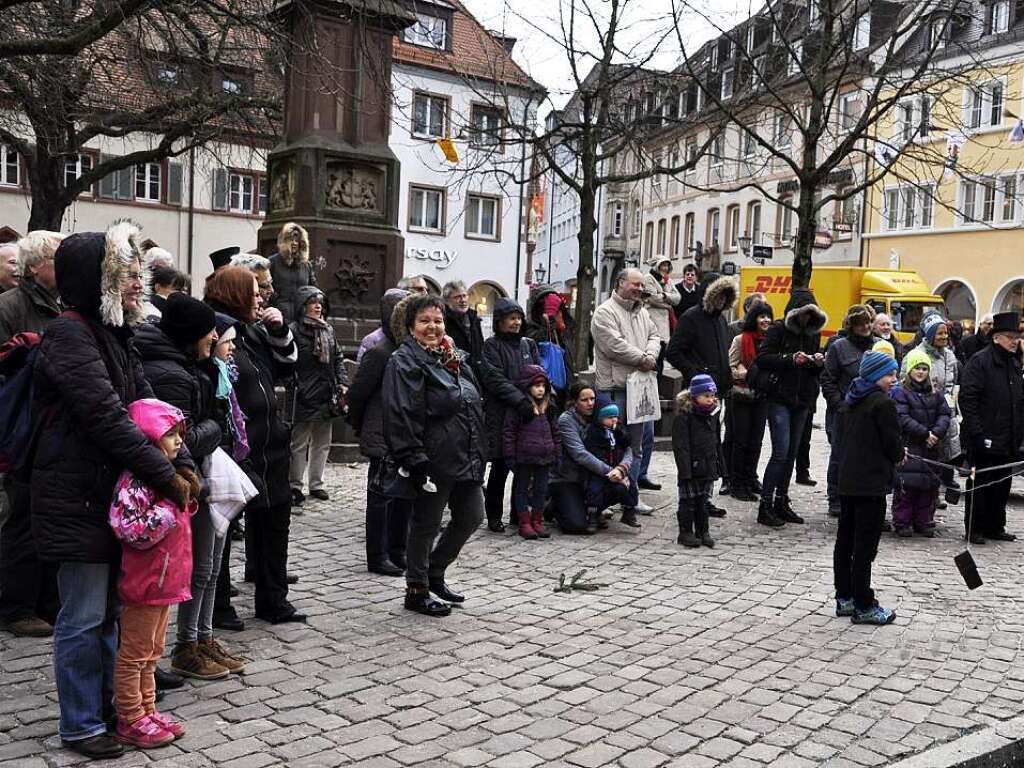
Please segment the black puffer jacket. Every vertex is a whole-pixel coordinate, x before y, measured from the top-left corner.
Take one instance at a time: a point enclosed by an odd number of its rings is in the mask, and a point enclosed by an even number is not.
[[[988,346],[970,358],[962,374],[959,403],[963,415],[962,444],[973,457],[989,454],[1015,458],[1021,456],[1024,439],[1024,384],[1019,356],[1006,352],[991,341]]]
[[[775,322],[767,331],[756,360],[758,374],[750,383],[770,400],[794,408],[811,406],[818,397],[818,378],[822,369],[815,364],[797,365],[793,359],[796,352],[801,351],[810,356],[820,351],[820,332],[827,321],[827,316],[817,306],[813,295],[809,290],[795,289],[787,305],[784,318]],[[802,324],[802,318],[806,318],[806,324]]]
[[[62,317],[51,322],[40,346],[34,370],[34,407],[39,417],[31,475],[32,526],[38,554],[45,561],[116,563],[121,551],[107,520],[114,486],[121,472],[127,469],[159,493],[168,493],[175,474],[172,464],[129,418],[126,407],[136,399],[154,396],[130,342],[132,334],[127,324],[142,319],[120,307],[120,294],[109,290],[101,301],[100,284],[119,286],[119,276],[127,270],[131,254],[138,254],[136,226],[120,222],[104,233],[71,234],[61,244],[55,256],[57,283],[66,304],[85,319]]]
[[[699,374],[709,374],[714,380],[720,397],[725,395],[732,389],[732,379],[728,356],[732,335],[729,330],[729,325],[724,315],[736,302],[737,290],[734,279],[722,276],[707,286],[700,304],[689,309],[682,314],[665,352],[665,357],[682,375],[683,386],[688,386],[690,379]]]
[[[218,447],[222,439],[221,427],[213,417],[214,387],[208,375],[198,367],[194,358],[176,346],[156,324],[144,324],[138,327],[134,340],[134,346],[140,357],[146,377],[156,397],[180,409],[186,417],[186,434],[185,443],[194,461],[198,464]]]
[[[937,468],[915,457],[922,457],[937,461],[941,459],[939,446],[929,449],[926,442],[930,432],[941,440],[950,426],[951,412],[942,393],[933,391],[930,380],[926,379],[923,385],[910,380],[891,395],[896,407],[904,443],[909,453],[907,461],[898,468],[899,481],[902,486],[909,489],[937,490],[940,484]]]
[[[348,420],[359,436],[361,453],[368,458],[383,458],[387,452],[383,429],[383,410],[382,387],[386,366],[392,354],[406,336],[404,324],[404,307],[411,298],[406,292],[404,299],[394,294],[390,300],[387,295],[381,300],[382,325],[385,338],[364,354],[348,391]]]
[[[485,416],[488,459],[499,460],[503,458],[503,429],[507,411],[528,402],[527,396],[518,386],[523,365],[539,365],[539,352],[535,342],[519,333],[514,334],[497,331],[505,318],[514,313],[524,314],[522,308],[512,299],[503,298],[496,301],[493,316],[495,334],[484,343],[481,373],[485,396]]]
[[[4,343],[16,334],[24,332],[42,333],[53,319],[59,315],[60,309],[58,301],[29,275],[21,279],[16,287],[0,296],[0,344]]]
[[[304,253],[289,265],[280,253],[275,253],[270,258],[270,272],[274,282],[274,294],[270,305],[279,309],[288,324],[301,316],[301,306],[297,301],[298,290],[303,286],[317,286],[315,269],[308,259],[308,254]],[[327,307],[325,306],[323,315],[327,316]]]
[[[475,310],[471,309],[467,310],[468,328],[462,319],[446,306],[444,310],[445,333],[451,337],[457,348],[464,351],[468,356],[468,361],[478,381],[481,376],[481,364],[484,342],[481,321]],[[495,328],[497,324],[495,320]]]
[[[297,356],[297,348],[288,326],[282,325],[272,333],[261,323],[250,325],[239,323],[237,327],[235,358],[240,376],[234,386],[239,405],[246,418],[246,429],[250,450],[249,461],[260,495],[249,504],[252,509],[289,503],[291,493],[288,478],[291,430],[289,425],[283,422],[278,411],[274,385],[288,381],[293,374]],[[207,302],[217,311],[231,316],[230,308],[208,299]]]
[[[384,433],[389,453],[396,463],[407,468],[424,467],[430,477],[443,480],[483,482],[484,467],[482,401],[471,368],[463,361],[458,375],[454,375],[410,337],[400,345],[388,362],[383,382]]]
[[[719,438],[718,414],[704,414],[694,410],[688,389],[677,395],[677,404],[679,411],[673,421],[672,434],[672,447],[677,470],[678,480],[713,481],[720,477],[724,464]]]
[[[838,426],[841,437],[841,452],[838,477],[839,493],[844,496],[883,497],[893,490],[896,464],[903,459],[905,454],[895,402],[877,387],[856,402],[844,401],[838,413]]]
[[[298,397],[295,406],[295,423],[328,420],[339,414],[332,412],[332,406],[340,402],[340,392],[347,384],[342,351],[336,339],[333,327],[327,324],[325,329],[329,336],[330,354],[328,363],[321,362],[315,353],[316,330],[300,316],[298,320],[291,323],[290,328],[298,348],[298,357],[293,388],[289,395]],[[307,286],[299,289],[295,304],[301,314],[309,296],[320,291],[314,287]]]

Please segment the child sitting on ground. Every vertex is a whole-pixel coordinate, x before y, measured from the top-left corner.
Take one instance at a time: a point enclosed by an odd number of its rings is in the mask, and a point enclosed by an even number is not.
[[[590,474],[584,492],[586,508],[586,529],[589,534],[607,527],[602,511],[617,503],[623,506],[621,522],[630,527],[641,528],[635,508],[638,501],[638,488],[630,482],[629,476],[632,454],[627,433],[619,424],[619,409],[606,394],[597,395],[592,421],[584,435],[584,448],[613,469],[607,476]]]
[[[117,740],[144,749],[162,746],[184,735],[184,728],[173,719],[156,711],[154,670],[163,653],[170,606],[191,599],[192,547],[190,516],[196,513],[200,482],[192,471],[182,468],[173,482],[187,487],[188,505],[183,509],[164,498],[128,471],[123,472],[116,486],[108,521],[123,547],[118,589],[123,606],[120,621],[120,641],[114,669],[114,699],[117,716]],[[185,420],[180,410],[158,399],[141,399],[129,404],[129,415],[142,432],[172,461],[178,456],[184,441]]]
[[[928,354],[916,347],[907,356],[906,373],[902,387],[892,395],[895,402],[903,439],[908,455],[907,461],[899,468],[893,503],[893,517],[896,533],[903,537],[911,537],[915,531],[931,539],[935,534],[934,516],[940,484],[939,469],[924,462],[918,456],[936,460],[940,458],[938,446],[949,427],[952,414],[943,394],[934,391],[931,381],[932,360]]]
[[[714,380],[705,373],[692,377],[689,389],[681,391],[676,399],[677,412],[672,431],[672,447],[677,469],[678,500],[677,519],[679,527],[678,543],[691,548],[702,546],[713,548],[715,543],[709,532],[708,503],[713,483],[719,478],[724,464],[719,436],[719,424],[717,390]]]
[[[535,365],[526,365],[522,368],[519,386],[525,392],[533,410],[532,418],[525,421],[516,409],[508,409],[503,427],[503,457],[513,469],[513,509],[517,519],[519,535],[525,539],[549,538],[549,534],[543,523],[543,512],[546,501],[550,468],[558,459],[558,433],[551,404],[551,389],[549,380],[542,367]]]

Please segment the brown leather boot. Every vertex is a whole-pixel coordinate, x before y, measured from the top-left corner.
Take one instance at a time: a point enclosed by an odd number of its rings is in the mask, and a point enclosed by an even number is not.
[[[211,659],[199,649],[198,643],[190,643],[179,650],[172,656],[171,669],[176,673],[185,677],[203,680],[222,679],[230,674],[229,670],[225,667]]]
[[[246,662],[240,658],[230,655],[213,637],[203,639],[198,640],[198,649],[205,657],[225,668],[231,673],[240,673],[245,669]]]

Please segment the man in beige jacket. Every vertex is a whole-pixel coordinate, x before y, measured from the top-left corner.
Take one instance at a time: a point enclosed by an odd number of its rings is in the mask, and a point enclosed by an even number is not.
[[[591,332],[594,344],[596,386],[599,392],[605,394],[615,402],[625,420],[626,408],[626,378],[635,371],[652,371],[656,369],[663,339],[659,335],[655,325],[644,305],[643,294],[644,275],[639,269],[627,268],[620,273],[617,279],[615,292],[597,308],[592,319]],[[633,424],[626,423],[626,427],[633,453],[633,460],[630,470],[630,482],[636,485],[643,462],[643,423]],[[653,510],[640,501],[635,511],[645,515]]]

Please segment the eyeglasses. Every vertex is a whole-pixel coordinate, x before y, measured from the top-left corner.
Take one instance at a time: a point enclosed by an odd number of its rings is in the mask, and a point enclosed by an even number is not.
[[[141,271],[130,271],[121,276],[121,280],[124,282],[129,284],[134,283],[141,283],[142,279]]]

